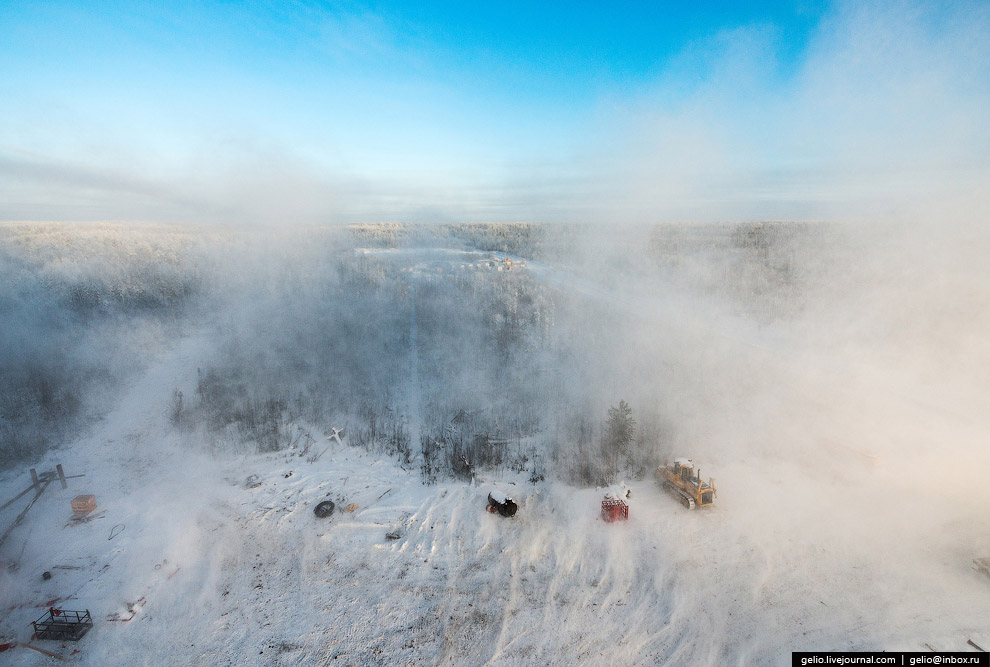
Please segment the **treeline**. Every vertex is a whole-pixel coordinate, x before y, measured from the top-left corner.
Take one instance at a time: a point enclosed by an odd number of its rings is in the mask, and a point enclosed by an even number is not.
[[[100,412],[96,396],[109,397],[146,357],[184,334],[189,321],[215,326],[216,353],[201,365],[195,386],[167,388],[165,414],[176,428],[202,431],[217,449],[276,451],[296,443],[305,431],[343,427],[348,442],[417,467],[427,482],[472,475],[481,470],[514,470],[536,480],[552,475],[576,484],[599,485],[646,474],[675,444],[684,416],[704,424],[705,394],[695,375],[710,362],[696,333],[719,345],[721,339],[701,328],[692,333],[651,310],[672,286],[769,313],[778,299],[788,308],[818,269],[804,260],[803,230],[772,225],[657,228],[608,246],[601,230],[522,225],[385,225],[232,232],[161,227],[14,225],[0,227],[1,328],[0,462],[35,455]],[[470,253],[427,261],[431,248],[459,248],[542,258],[567,257],[566,268],[582,282],[573,290],[562,271],[553,279],[497,260],[471,264]]]
[[[477,250],[502,252],[532,258],[541,257],[546,250],[556,244],[555,236],[547,226],[529,223],[422,224],[383,223],[350,225],[348,231],[353,242],[359,245],[378,248],[423,247],[459,247]]]
[[[250,446],[265,450],[284,448],[289,438],[282,425],[304,421],[326,428],[354,423],[348,430],[351,441],[378,448],[386,427],[378,427],[385,415],[396,412],[402,379],[408,377],[408,308],[404,304],[408,288],[400,277],[382,268],[379,258],[356,254],[337,233],[309,236],[306,243],[268,249],[263,257],[241,257],[247,265],[242,278],[217,300],[219,348],[209,366],[201,369],[193,401],[186,400],[185,426],[205,425],[227,447]]]
[[[248,446],[264,450],[286,446],[289,436],[283,425],[306,422],[325,429],[344,426],[349,443],[421,464],[427,479],[452,474],[455,463],[465,456],[483,465],[508,463],[509,458],[471,444],[484,432],[493,444],[512,438],[517,442],[540,433],[543,419],[541,380],[531,372],[545,363],[555,304],[524,272],[464,271],[455,276],[417,269],[414,263],[355,251],[367,241],[358,234],[329,232],[307,238],[309,242],[274,249],[251,279],[228,292],[220,334],[223,340],[218,355],[201,371],[194,397],[185,396],[181,421],[189,429],[204,424],[222,447]],[[451,419],[460,414],[485,415],[472,420],[472,433],[451,438]]]
[[[439,271],[420,254],[366,254],[369,234],[379,231],[391,238],[404,228],[386,225],[309,235],[305,242],[272,249],[250,280],[229,293],[220,353],[202,370],[192,402],[187,399],[183,413],[186,427],[206,426],[220,448],[280,449],[292,441],[293,425],[344,428],[349,444],[395,456],[409,466],[418,466],[426,482],[473,475],[478,470],[514,470],[537,480],[551,474],[582,484],[606,484],[625,474],[642,475],[655,461],[660,416],[644,410],[634,428],[627,403],[616,404],[631,424],[617,439],[614,421],[605,409],[618,398],[601,396],[602,376],[623,372],[609,346],[622,340],[615,330],[625,325],[620,315],[549,286],[525,270],[502,271],[465,268]],[[436,245],[450,247],[451,239],[434,239]]]

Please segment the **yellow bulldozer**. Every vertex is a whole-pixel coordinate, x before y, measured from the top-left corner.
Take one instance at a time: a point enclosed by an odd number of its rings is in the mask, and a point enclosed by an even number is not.
[[[713,478],[704,483],[700,477],[700,469],[695,474],[695,468],[691,459],[683,458],[676,458],[671,466],[667,461],[656,470],[657,480],[665,491],[678,498],[683,505],[689,509],[710,506],[714,503],[717,494]]]

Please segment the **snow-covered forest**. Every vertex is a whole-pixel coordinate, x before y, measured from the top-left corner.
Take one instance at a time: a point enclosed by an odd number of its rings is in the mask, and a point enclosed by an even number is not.
[[[22,490],[26,469],[63,462],[90,476],[73,484],[95,494],[111,512],[128,497],[126,547],[147,563],[180,565],[190,579],[177,591],[148,598],[148,626],[125,642],[97,626],[78,660],[94,665],[115,651],[136,661],[168,636],[151,618],[170,618],[196,640],[167,649],[175,663],[222,663],[229,600],[250,632],[228,664],[321,664],[341,655],[348,664],[611,662],[705,664],[785,664],[784,648],[948,648],[983,631],[972,619],[989,612],[969,561],[988,554],[986,412],[990,291],[982,233],[927,235],[924,228],[778,223],[603,228],[571,225],[365,225],[290,229],[27,223],[0,225],[0,501]],[[0,638],[21,636],[33,601],[56,591],[39,574],[52,566],[52,538],[62,561],[74,552],[73,598],[111,618],[138,566],[96,586],[108,543],[79,538],[85,529],[30,528],[30,519],[0,548],[2,607],[23,610],[0,617]],[[656,489],[652,471],[674,456],[691,456],[720,481],[717,506],[691,514]],[[602,487],[624,484],[635,490],[630,525],[615,528],[595,520]],[[485,494],[499,485],[520,500],[520,515],[510,520],[484,514]],[[323,497],[361,508],[313,527],[312,505]],[[313,624],[298,607],[335,618],[336,630]]]
[[[767,224],[724,228],[674,227],[634,233],[609,247],[598,244],[591,229],[509,225],[415,226],[384,225],[301,230],[293,233],[198,231],[166,227],[11,225],[3,229],[5,325],[2,457],[5,464],[28,460],[66,440],[107,409],[114,392],[158,352],[195,329],[211,328],[217,351],[198,369],[196,387],[171,387],[166,410],[174,426],[197,433],[214,450],[278,451],[292,444],[294,423],[345,427],[351,444],[420,465],[425,482],[467,475],[475,467],[516,470],[540,479],[552,468],[556,477],[587,485],[613,483],[621,471],[641,478],[678,435],[670,382],[680,370],[653,335],[670,326],[653,320],[691,291],[706,294],[712,308],[748,318],[756,328],[792,316],[827,267],[798,265],[799,242],[838,240],[838,230]],[[627,399],[636,405],[636,437],[618,447],[603,431],[608,409]]]

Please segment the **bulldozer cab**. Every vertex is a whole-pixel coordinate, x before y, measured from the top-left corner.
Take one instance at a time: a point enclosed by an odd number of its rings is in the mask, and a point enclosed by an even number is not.
[[[693,463],[688,459],[675,459],[674,464],[674,474],[684,481],[691,481],[693,477]]]

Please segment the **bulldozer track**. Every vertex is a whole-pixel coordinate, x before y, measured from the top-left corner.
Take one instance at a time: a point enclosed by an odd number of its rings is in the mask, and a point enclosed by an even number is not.
[[[669,482],[665,481],[662,485],[663,490],[674,496],[688,509],[695,509],[696,504],[693,498],[689,495]]]

